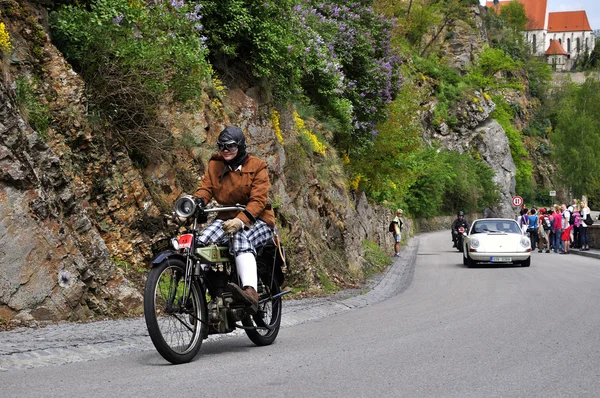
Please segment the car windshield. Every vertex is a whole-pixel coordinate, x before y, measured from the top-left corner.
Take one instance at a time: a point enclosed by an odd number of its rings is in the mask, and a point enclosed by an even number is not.
[[[520,234],[521,230],[516,222],[512,220],[481,220],[474,223],[471,234],[484,233],[496,232],[511,233],[515,233]]]

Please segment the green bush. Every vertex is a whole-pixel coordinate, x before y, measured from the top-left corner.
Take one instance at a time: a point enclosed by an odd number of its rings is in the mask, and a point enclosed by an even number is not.
[[[171,143],[168,133],[159,123],[156,116],[157,108],[167,95],[181,102],[202,98],[204,83],[210,79],[210,66],[206,60],[207,49],[202,34],[200,7],[181,1],[157,1],[148,5],[140,0],[98,0],[84,5],[74,4],[59,5],[50,15],[51,28],[55,41],[67,58],[82,74],[90,89],[92,105],[121,137],[126,145],[145,160],[168,150]]]
[[[203,28],[207,38],[206,44],[210,50],[210,60],[218,70],[223,71],[231,69],[241,71],[243,76],[250,78],[253,83],[265,79],[274,83],[273,95],[281,102],[295,96],[300,87],[300,81],[302,74],[302,64],[298,61],[303,50],[302,41],[295,33],[296,27],[299,23],[292,9],[299,2],[295,0],[286,0],[258,2],[250,0],[207,0],[194,2],[202,6]]]
[[[415,178],[406,195],[406,207],[411,215],[418,217],[430,217],[443,214],[451,214],[459,210],[470,212],[480,211],[484,208],[496,204],[499,199],[498,188],[493,182],[494,173],[492,169],[481,160],[476,159],[469,154],[431,148],[414,154],[409,161],[409,169]]]

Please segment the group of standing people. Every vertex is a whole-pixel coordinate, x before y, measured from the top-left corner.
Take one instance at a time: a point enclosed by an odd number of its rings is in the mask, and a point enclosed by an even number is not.
[[[585,251],[589,250],[587,234],[588,223],[591,219],[590,210],[585,199],[579,202],[574,199],[569,207],[564,203],[560,205],[555,204],[547,209],[543,208],[537,209],[533,207],[530,209],[525,208],[521,209],[518,219],[519,224],[525,233],[529,234],[532,250],[538,249],[540,253],[544,251],[549,254],[553,249],[555,253],[564,254],[568,254],[571,247]]]

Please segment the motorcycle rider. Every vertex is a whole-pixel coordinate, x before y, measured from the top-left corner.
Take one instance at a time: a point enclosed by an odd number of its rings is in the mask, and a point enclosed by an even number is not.
[[[272,239],[275,222],[274,213],[268,201],[270,183],[266,162],[247,153],[244,133],[238,126],[228,126],[220,133],[217,142],[219,152],[211,157],[199,188],[194,195],[205,205],[213,198],[221,205],[246,205],[245,211],[221,212],[214,221],[201,232],[196,241],[203,245],[227,241],[227,234],[233,234],[232,244],[238,274],[241,280],[241,287],[231,282],[227,287],[234,299],[249,304],[249,313],[256,313],[258,306],[256,248]]]
[[[464,219],[464,212],[462,211],[458,211],[457,215],[457,219],[454,220],[451,227],[453,246],[455,249],[457,246],[457,240],[459,232],[458,230],[460,227],[464,227],[467,231],[469,227],[469,223]]]

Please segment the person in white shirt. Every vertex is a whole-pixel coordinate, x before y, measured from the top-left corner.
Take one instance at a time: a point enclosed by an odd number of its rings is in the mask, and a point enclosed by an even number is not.
[[[563,244],[563,249],[559,254],[568,254],[570,245],[572,227],[569,222],[571,213],[567,207],[564,203],[561,205],[562,215],[562,235],[561,239]]]
[[[589,250],[589,245],[587,235],[587,230],[588,226],[585,221],[590,213],[590,209],[587,205],[587,201],[583,200],[581,202],[581,218],[582,220],[580,228],[580,232],[581,250],[585,251]]]

